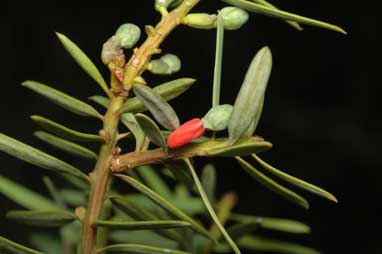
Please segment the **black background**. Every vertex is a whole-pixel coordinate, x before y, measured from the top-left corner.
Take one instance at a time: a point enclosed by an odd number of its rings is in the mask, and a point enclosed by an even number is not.
[[[250,180],[232,159],[210,159],[218,166],[219,178],[219,193],[232,189],[238,192],[240,199],[237,211],[255,214],[299,219],[311,225],[314,231],[308,236],[296,236],[280,235],[276,237],[294,240],[316,247],[326,253],[381,253],[379,225],[381,210],[377,208],[380,200],[381,157],[378,152],[381,139],[381,125],[378,99],[381,92],[380,81],[377,77],[380,66],[377,55],[377,9],[372,2],[326,1],[305,2],[292,0],[275,2],[286,10],[339,24],[349,32],[348,36],[307,26],[304,32],[297,32],[281,21],[253,14],[249,22],[241,31],[226,31],[222,89],[222,102],[232,104],[251,58],[261,46],[268,45],[273,52],[274,66],[266,98],[265,107],[258,134],[273,142],[275,147],[263,156],[268,161],[290,173],[328,189],[338,197],[340,203],[334,204],[306,194],[311,202],[311,209],[306,211],[286,201]],[[77,129],[85,131],[96,131],[101,126],[94,120],[85,120],[64,111],[20,86],[20,82],[27,79],[37,80],[53,86],[82,99],[101,92],[95,83],[83,73],[66,53],[54,35],[54,30],[64,33],[82,48],[107,76],[107,71],[101,64],[98,56],[103,42],[110,36],[121,23],[132,22],[142,27],[147,24],[155,24],[159,17],[152,7],[152,1],[140,1],[78,2],[3,1],[0,28],[0,82],[0,131],[21,140],[44,149],[49,149],[33,138],[32,133],[37,128],[29,119],[29,115],[38,114],[46,116]],[[214,49],[214,32],[180,27],[163,44],[163,51],[177,54],[183,60],[183,68],[175,77],[192,77],[199,80],[190,91],[172,102],[182,121],[202,116],[210,105]],[[0,158],[0,173],[46,194],[41,179],[42,171],[1,153]],[[2,220],[6,210],[18,207],[13,203],[0,195],[1,213],[0,234],[22,241],[25,230]],[[197,10],[211,12],[225,5],[218,1],[202,1]],[[157,84],[170,78],[145,75],[150,83]],[[74,158],[59,154],[73,164],[79,164]],[[208,160],[198,160],[198,165],[204,165]]]

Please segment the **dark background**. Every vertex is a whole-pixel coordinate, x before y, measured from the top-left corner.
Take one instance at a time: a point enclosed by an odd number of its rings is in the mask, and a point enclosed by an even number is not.
[[[261,46],[268,45],[273,52],[274,66],[266,98],[264,113],[257,133],[273,142],[275,147],[263,156],[268,161],[290,173],[328,189],[338,197],[340,203],[334,204],[307,194],[312,208],[306,211],[291,204],[260,186],[247,177],[233,160],[223,159],[214,159],[219,171],[219,191],[236,190],[241,198],[237,211],[262,215],[293,218],[303,220],[312,226],[313,232],[308,236],[279,236],[307,244],[322,250],[326,253],[381,253],[379,225],[381,210],[377,208],[380,200],[381,157],[378,152],[381,141],[381,125],[378,101],[381,91],[379,73],[380,64],[377,57],[377,9],[370,0],[359,5],[359,1],[321,1],[309,2],[292,0],[275,2],[286,10],[331,22],[342,26],[349,32],[348,36],[307,26],[304,32],[297,32],[281,21],[253,14],[250,21],[242,30],[226,32],[222,89],[222,102],[232,104],[251,58]],[[80,130],[98,130],[100,126],[95,120],[85,120],[66,112],[20,86],[20,82],[27,79],[37,80],[53,86],[82,99],[101,92],[95,83],[78,68],[59,43],[53,32],[58,31],[64,33],[82,48],[107,76],[107,70],[100,64],[99,56],[102,43],[110,36],[121,23],[132,22],[142,27],[147,24],[155,24],[159,17],[152,7],[152,1],[112,1],[101,3],[78,1],[74,3],[50,1],[3,1],[0,19],[0,65],[1,90],[0,99],[0,131],[21,140],[44,149],[49,149],[33,138],[32,133],[37,128],[29,119],[30,114],[41,114]],[[183,27],[176,30],[163,45],[163,52],[171,52],[180,56],[183,62],[183,69],[175,77],[196,77],[199,81],[190,91],[172,102],[182,121],[202,116],[210,105],[214,49],[214,32],[198,30]],[[0,153],[0,173],[46,194],[40,179],[43,171]],[[0,235],[6,235],[13,239],[22,238],[21,228],[3,220],[6,209],[18,208],[14,203],[0,196]],[[210,12],[225,5],[218,1],[204,1],[196,9]],[[155,84],[169,79],[145,75],[148,81]],[[75,165],[75,159],[61,155]],[[204,164],[207,160],[201,160],[199,164]]]

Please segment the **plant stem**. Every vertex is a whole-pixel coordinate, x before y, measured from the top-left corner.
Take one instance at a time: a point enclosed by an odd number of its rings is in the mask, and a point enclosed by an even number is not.
[[[102,135],[106,137],[106,142],[101,147],[96,165],[94,170],[91,174],[92,181],[86,214],[83,224],[82,239],[82,254],[96,254],[96,229],[94,225],[100,214],[102,208],[111,174],[111,165],[116,144],[118,140],[118,124],[121,116],[118,112],[125,100],[122,94],[118,96],[111,96],[109,107],[104,117],[104,125],[102,131]],[[185,0],[180,6],[169,13],[163,14],[161,21],[154,27],[146,26],[148,37],[141,47],[134,50],[134,53],[125,67],[125,72],[124,87],[130,90],[136,78],[140,76],[145,71],[152,54],[159,53],[159,46],[176,26],[181,24],[185,16],[200,0]]]
[[[141,152],[132,152],[124,154],[118,157],[118,161],[113,161],[111,170],[114,172],[120,172],[149,164],[162,164],[170,161],[186,159],[186,158],[199,157],[211,156],[211,152],[214,150],[228,148],[230,147],[226,139],[219,140],[217,139],[212,139],[207,141],[199,143],[190,143],[178,149],[170,150],[166,153],[162,148],[159,148]],[[272,144],[259,137],[254,136],[254,137],[243,138],[243,143],[250,142],[258,145],[245,149],[238,148],[236,151],[242,155],[249,155],[267,150],[271,148]],[[214,156],[218,156],[220,155],[212,154]]]
[[[97,220],[102,208],[103,203],[107,189],[110,176],[110,165],[117,140],[118,132],[119,115],[117,112],[125,100],[123,97],[112,97],[109,108],[104,118],[104,126],[101,134],[106,137],[106,141],[102,146],[100,150],[98,159],[94,170],[91,174],[92,181],[86,214],[83,224],[82,251],[83,254],[92,254],[96,253],[96,230],[93,223]]]
[[[124,72],[125,78],[123,82],[125,87],[129,90],[132,86],[134,82],[135,78],[141,76],[146,69],[147,65],[150,60],[152,55],[160,52],[159,47],[161,44],[174,28],[182,23],[186,14],[201,0],[184,0],[182,4],[168,14],[162,16],[161,21],[157,24],[155,28],[150,26],[146,26],[146,31],[148,35],[146,40],[140,48],[136,48],[133,55],[130,59],[126,67]]]

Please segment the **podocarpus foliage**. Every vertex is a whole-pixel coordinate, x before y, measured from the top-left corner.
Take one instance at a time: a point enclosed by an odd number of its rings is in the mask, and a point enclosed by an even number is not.
[[[59,227],[59,235],[53,235],[42,230],[31,233],[30,242],[34,250],[0,236],[0,253],[49,253],[77,253],[90,254],[107,252],[124,253],[240,253],[240,249],[251,251],[270,251],[284,253],[319,253],[316,250],[296,244],[260,237],[253,234],[259,227],[289,233],[302,234],[309,233],[310,227],[300,222],[291,220],[233,213],[237,198],[234,193],[226,193],[219,197],[214,194],[217,174],[213,165],[208,163],[202,170],[200,179],[192,161],[202,157],[227,157],[236,160],[241,168],[261,184],[299,206],[308,209],[309,205],[306,199],[272,179],[270,175],[297,187],[335,202],[336,198],[326,191],[277,169],[261,159],[258,154],[271,148],[272,144],[255,135],[263,106],[266,105],[265,94],[272,67],[271,48],[265,47],[258,50],[249,66],[236,100],[230,104],[221,105],[219,100],[224,36],[224,31],[240,29],[253,13],[283,20],[298,30],[302,30],[302,25],[310,25],[345,33],[340,27],[283,11],[263,0],[222,0],[229,5],[221,10],[211,10],[212,14],[191,12],[201,0],[156,0],[155,9],[162,15],[159,23],[154,26],[145,26],[146,38],[141,45],[135,46],[141,35],[141,29],[132,23],[123,24],[109,40],[103,44],[101,56],[104,64],[110,71],[110,79],[107,83],[92,62],[76,44],[63,34],[56,33],[65,48],[83,70],[99,85],[104,94],[90,97],[92,101],[105,107],[105,112],[99,112],[92,106],[44,84],[34,81],[25,81],[22,85],[75,114],[100,119],[104,127],[97,133],[85,133],[74,130],[42,116],[35,115],[31,117],[43,130],[34,133],[37,138],[62,151],[94,162],[94,169],[90,172],[79,169],[49,154],[21,142],[4,134],[0,133],[0,150],[36,166],[56,172],[61,179],[42,178],[52,197],[45,197],[0,175],[0,192],[25,209],[7,212],[7,218],[17,222],[40,227]],[[181,125],[175,111],[167,102],[192,88],[196,80],[192,78],[183,78],[169,81],[163,84],[147,84],[144,77],[146,71],[161,75],[171,75],[181,68],[181,60],[173,54],[162,54],[160,48],[162,43],[177,26],[188,26],[192,29],[210,29],[211,34],[216,31],[216,47],[212,101],[212,108],[206,110],[206,115],[198,118],[190,114],[189,121]],[[100,146],[98,154],[75,142],[97,142]],[[112,185],[118,181],[131,187],[127,194]],[[126,50],[132,50],[131,58],[126,62],[125,55]],[[56,187],[55,181],[66,181],[67,185]],[[220,133],[228,128],[228,137]],[[257,169],[255,165],[262,168],[268,175]],[[122,150],[120,146],[134,148]]]

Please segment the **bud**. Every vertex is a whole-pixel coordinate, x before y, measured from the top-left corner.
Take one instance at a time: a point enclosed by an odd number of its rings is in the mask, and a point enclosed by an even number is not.
[[[163,7],[167,9],[167,7],[175,0],[155,0],[155,6],[158,10],[161,7]]]
[[[188,14],[185,18],[185,23],[189,26],[194,28],[203,29],[211,29],[215,27],[216,25],[216,21],[217,17],[215,14],[197,13],[190,13],[192,14]]]
[[[128,23],[121,25],[117,30],[115,34],[115,35],[121,42],[121,47],[127,49],[131,48],[136,44],[140,37],[141,33],[140,28],[134,24],[130,23]]]
[[[102,62],[106,65],[110,63],[114,58],[114,57],[118,56],[123,55],[123,51],[121,47],[121,40],[115,36],[113,36],[107,40],[103,45],[103,48],[101,54],[101,58]]]
[[[173,131],[169,136],[167,140],[167,144],[169,148],[174,149],[174,148],[178,148],[203,135],[205,130],[203,122],[198,118],[195,118],[183,124]]]
[[[219,105],[214,107],[210,109],[206,115],[201,119],[203,123],[205,128],[214,131],[221,131],[227,128],[229,120],[230,120],[233,108],[233,106],[228,104],[223,104],[225,105]]]
[[[171,74],[171,70],[169,65],[163,61],[159,59],[155,59],[157,60],[151,60],[148,66],[148,70],[154,74],[165,75],[169,75]]]
[[[234,30],[238,29],[247,22],[247,21],[249,17],[248,13],[246,11],[236,7],[226,7],[221,10],[220,9],[219,15],[222,15],[223,20],[224,24],[224,28],[228,30]]]
[[[166,63],[170,67],[171,73],[173,73],[178,72],[181,68],[181,62],[179,58],[176,55],[172,54],[168,54],[164,55],[159,59]]]
[[[169,75],[179,71],[181,67],[181,62],[179,58],[175,55],[171,54],[166,54],[159,59],[151,60],[148,66],[148,70],[155,74],[165,75]]]

